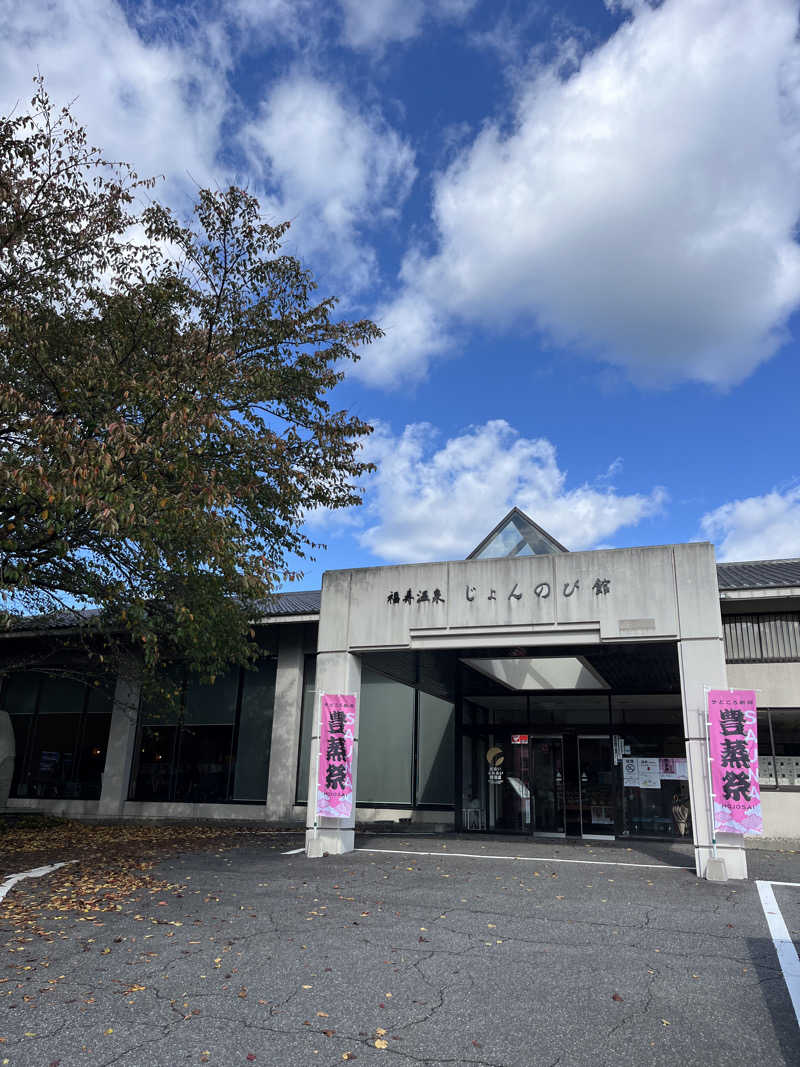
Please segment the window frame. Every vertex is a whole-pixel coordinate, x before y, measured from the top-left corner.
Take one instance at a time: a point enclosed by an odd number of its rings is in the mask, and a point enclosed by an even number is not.
[[[72,739],[70,776],[61,783],[64,788],[71,785],[78,787],[78,793],[59,792],[54,796],[19,795],[19,784],[30,779],[30,763],[37,735],[38,723],[43,716],[58,713],[48,712],[42,703],[47,680],[58,680],[67,677],[56,670],[49,672],[43,669],[18,672],[12,671],[4,674],[0,688],[0,704],[7,710],[13,727],[17,714],[6,707],[6,695],[12,676],[17,673],[27,673],[35,676],[36,682],[33,709],[28,717],[29,723],[23,752],[16,751],[14,771],[9,791],[9,799],[20,800],[34,799],[53,800],[99,801],[102,794],[102,776],[107,758],[114,702],[114,685],[107,687],[109,697],[108,710],[99,712],[89,710],[93,687],[88,681],[77,681],[83,691],[80,710],[63,713],[68,716],[77,715],[77,728]],[[96,796],[83,796],[81,787],[87,785],[80,776],[87,720],[91,716],[108,719],[108,734],[105,741],[105,755],[99,790]]]
[[[774,781],[770,784],[759,783],[759,791],[778,792],[800,792],[800,781],[794,785],[781,785],[778,780],[775,746],[774,731],[772,717],[772,710],[787,711],[795,711],[800,718],[800,708],[778,708],[766,707],[757,709],[757,715],[766,715],[770,747],[770,752],[766,754],[760,749],[758,753],[760,770],[761,759],[765,755],[769,758],[772,764],[772,774]]]
[[[180,769],[183,734],[186,729],[221,726],[226,724],[204,723],[194,724],[186,721],[187,696],[190,680],[185,671],[182,678],[178,712],[175,722],[163,725],[174,725],[176,732],[170,762],[170,777],[167,798],[156,800],[140,800],[135,796],[140,768],[143,730],[153,724],[144,721],[144,702],[140,693],[137,717],[135,755],[131,763],[127,794],[128,802],[151,804],[199,804],[254,805],[265,806],[268,798],[270,768],[272,752],[271,737],[266,763],[265,794],[263,799],[238,799],[231,796],[235,786],[235,768],[243,697],[246,677],[250,672],[243,666],[238,666],[233,718],[230,724],[231,736],[228,751],[228,761],[225,796],[216,800],[200,801],[176,799],[175,795]],[[277,676],[277,653],[269,652],[258,662],[272,661]],[[273,689],[272,727],[274,724],[276,685]]]
[[[422,803],[418,801],[420,790],[418,781],[419,773],[420,694],[422,691],[418,685],[407,685],[414,693],[411,729],[410,787],[408,795],[412,798],[411,803],[370,801],[355,803],[355,809],[379,809],[403,811],[438,811],[449,812],[456,810],[454,781],[454,801],[449,804]],[[302,799],[298,798],[301,771],[302,749],[301,743],[303,727],[302,710],[298,744],[298,762],[295,783],[295,807],[308,807],[307,795]],[[307,665],[309,660],[316,662],[316,654],[310,653],[304,657],[303,690],[305,693]],[[369,670],[396,684],[405,685],[369,664]],[[312,716],[317,715],[319,691],[316,686],[316,675],[314,694],[311,709]],[[455,716],[455,702],[453,702],[454,724],[453,728],[454,746],[456,741]],[[359,684],[359,715],[361,708],[361,688]],[[314,722],[311,726],[313,740]]]
[[[753,612],[722,614],[723,640],[726,662],[732,664],[755,663],[783,663],[800,661],[800,612]],[[770,654],[777,644],[782,644],[786,654],[780,655]],[[775,631],[781,623],[794,625],[786,625],[783,631]]]

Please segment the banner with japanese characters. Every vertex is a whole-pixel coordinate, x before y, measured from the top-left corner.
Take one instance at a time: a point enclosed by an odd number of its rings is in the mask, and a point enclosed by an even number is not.
[[[758,774],[757,729],[756,699],[754,690],[710,690],[708,694],[709,752],[711,759],[711,774],[714,799],[714,827],[720,831],[750,835],[763,833],[763,825]]]
[[[347,817],[351,814],[353,805],[352,758],[356,716],[356,696],[349,694],[322,694],[320,709],[320,746],[317,788],[317,815],[338,818]]]

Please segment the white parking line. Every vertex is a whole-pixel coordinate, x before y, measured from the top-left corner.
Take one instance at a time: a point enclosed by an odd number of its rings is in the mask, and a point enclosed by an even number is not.
[[[71,861],[66,861],[14,874],[8,877],[0,886],[0,901],[2,901],[11,889],[20,881],[27,878],[37,878],[48,874],[70,863],[77,862],[73,860]]]
[[[475,859],[510,860],[543,863],[562,863],[585,864],[605,866],[621,866],[648,869],[675,869],[693,871],[695,866],[658,864],[646,864],[618,861],[609,861],[574,859],[551,857],[532,857],[513,855],[499,855],[462,853],[449,851],[433,852],[362,848],[358,848],[354,851],[419,856],[454,857]]]
[[[763,910],[783,974],[799,1026],[800,1024],[800,959],[777,903],[772,885],[782,885],[797,886],[797,883],[756,881]]]
[[[305,847],[287,851],[280,853],[283,855],[294,855],[299,854],[305,851]]]

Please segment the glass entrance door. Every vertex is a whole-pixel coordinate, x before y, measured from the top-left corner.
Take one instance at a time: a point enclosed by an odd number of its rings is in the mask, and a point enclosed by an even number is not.
[[[564,808],[564,774],[563,739],[559,735],[550,737],[530,737],[530,748],[532,823],[531,829],[534,833],[563,835],[565,831]]]
[[[467,830],[487,830],[501,833],[565,835],[565,792],[564,741],[561,735],[545,736],[513,733],[509,730],[501,730],[490,734],[465,736],[463,751],[463,789],[462,826]]]
[[[614,814],[615,810],[614,775],[611,739],[606,736],[578,736],[578,767],[580,794],[581,831],[584,836],[614,836]]]

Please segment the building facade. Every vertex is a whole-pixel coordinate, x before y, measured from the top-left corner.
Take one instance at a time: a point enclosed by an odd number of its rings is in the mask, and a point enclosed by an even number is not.
[[[701,875],[712,852],[705,721],[708,688],[756,689],[765,840],[800,841],[800,559],[717,565],[709,543],[571,553],[515,508],[466,560],[327,572],[320,591],[273,596],[256,625],[265,653],[257,671],[235,670],[211,687],[181,683],[181,698],[166,709],[142,701],[134,674],[117,677],[106,690],[41,672],[16,672],[5,676],[0,704],[10,714],[16,751],[6,809],[98,818],[223,818],[305,826],[309,856],[349,849],[356,822],[412,824],[480,833],[610,838],[691,838]],[[354,774],[357,804],[350,820],[317,818],[315,810],[319,693],[358,695]],[[716,845],[730,877],[746,877],[746,854],[738,835],[718,835]],[[52,641],[45,633],[9,640]]]

